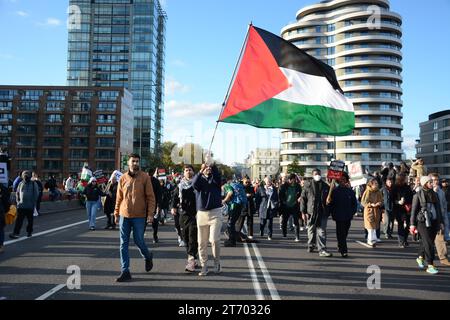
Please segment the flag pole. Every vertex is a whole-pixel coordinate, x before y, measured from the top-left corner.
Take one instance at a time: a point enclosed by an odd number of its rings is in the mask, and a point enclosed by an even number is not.
[[[226,106],[227,100],[228,100],[231,89],[237,75],[238,68],[240,65],[246,44],[248,40],[250,28],[254,25],[250,21],[245,39],[241,48],[240,54],[234,70],[232,78],[223,103],[221,111],[219,115],[219,119],[217,120],[215,128],[210,145],[208,151],[209,156],[211,153],[212,147],[218,128],[220,121],[219,121],[222,114]]]

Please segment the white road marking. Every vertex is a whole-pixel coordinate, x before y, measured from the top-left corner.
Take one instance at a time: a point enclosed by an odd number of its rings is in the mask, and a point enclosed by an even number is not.
[[[45,235],[70,228],[76,226],[84,224],[86,224],[90,221],[86,220],[80,222],[60,227],[45,231],[38,233],[34,235],[30,238],[26,237],[22,237],[18,239],[4,242],[4,246],[9,245],[19,242]],[[96,221],[107,218],[105,216],[95,219],[98,220]]]
[[[259,250],[256,244],[253,243],[252,246],[260,268],[263,274],[266,283],[270,293],[272,300],[281,300],[281,299],[271,277]],[[247,260],[251,260],[251,268],[249,261],[250,273],[253,270],[257,282],[256,283],[261,291],[261,288],[257,279],[256,271],[255,271],[251,255],[247,244],[244,244],[246,251],[247,256]],[[247,232],[247,228],[248,227],[244,226],[244,231]],[[256,286],[254,290],[258,293]],[[253,274],[252,277],[253,279]],[[254,284],[255,286],[255,281]]]
[[[275,286],[266,266],[264,261],[263,260],[260,252],[256,244],[252,244],[252,246],[255,252],[255,254],[257,258],[259,266],[262,272],[269,290],[272,298],[272,300],[281,300],[281,299]]]
[[[36,301],[39,300],[45,300],[59,291],[66,287],[66,284],[61,284],[57,286],[41,296],[35,299]]]
[[[253,262],[251,254],[249,250],[248,244],[245,243],[244,246],[245,251],[250,272],[254,288],[256,294],[257,300],[265,300],[261,287],[259,283],[258,279]]]

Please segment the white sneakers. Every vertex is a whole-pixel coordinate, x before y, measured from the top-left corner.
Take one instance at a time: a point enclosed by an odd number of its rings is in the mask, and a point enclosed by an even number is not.
[[[217,274],[221,274],[222,272],[222,267],[220,262],[215,262],[214,267],[214,273]],[[208,275],[209,271],[207,266],[205,265],[203,266],[202,267],[201,272],[199,274],[200,277],[203,277]]]

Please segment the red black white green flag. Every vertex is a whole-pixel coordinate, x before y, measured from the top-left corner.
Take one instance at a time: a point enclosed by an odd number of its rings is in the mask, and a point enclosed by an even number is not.
[[[350,135],[355,126],[354,106],[343,94],[338,82],[333,68],[304,52],[291,43],[273,34],[259,28],[251,26],[241,59],[227,100],[219,122],[245,124],[260,128],[277,128],[311,132],[339,136]]]

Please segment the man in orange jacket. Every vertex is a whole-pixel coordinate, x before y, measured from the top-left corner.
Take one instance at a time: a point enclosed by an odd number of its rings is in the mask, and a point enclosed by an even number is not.
[[[131,231],[133,231],[134,242],[138,247],[142,256],[145,258],[145,271],[150,272],[153,268],[153,256],[145,243],[144,237],[146,221],[149,225],[153,223],[156,204],[155,196],[150,178],[148,175],[140,170],[140,155],[133,154],[129,156],[128,166],[130,170],[122,176],[119,182],[115,210],[115,220],[116,224],[120,225],[120,245],[121,267],[121,275],[117,278],[117,282],[126,282],[132,279],[129,269],[130,261],[128,250]]]

